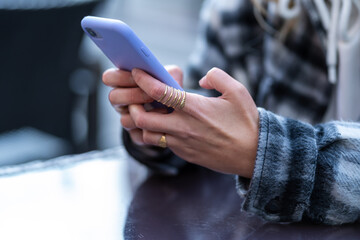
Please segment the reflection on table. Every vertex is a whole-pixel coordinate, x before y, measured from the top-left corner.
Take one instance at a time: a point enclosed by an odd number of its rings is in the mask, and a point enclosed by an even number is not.
[[[242,200],[236,193],[233,176],[216,173],[199,167],[191,166],[186,169],[178,176],[168,176],[150,175],[146,169],[128,157],[123,148],[108,149],[109,150],[59,158],[44,162],[39,161],[21,165],[4,167],[0,167],[0,197],[1,201],[0,212],[0,239],[130,239],[183,239],[224,239],[228,240],[235,239],[360,239],[360,226],[356,224],[341,226],[322,226],[306,224],[272,224],[240,211]]]
[[[217,173],[198,167],[193,167],[179,176],[174,177],[152,176],[142,183],[135,194],[129,209],[125,229],[126,239],[197,239],[224,239],[228,240],[243,239],[331,239],[360,239],[360,224],[341,226],[323,226],[300,223],[296,224],[278,224],[266,222],[255,216],[250,216],[246,213],[240,211],[242,200],[236,193],[233,177]]]
[[[25,164],[0,168],[0,239],[34,239],[41,240],[56,239],[95,240],[104,239],[108,240],[123,239],[123,229],[128,207],[137,184],[146,176],[146,169],[132,161],[128,161],[125,151],[121,148],[117,148],[101,152],[94,152],[78,155],[58,158],[44,162],[38,161]]]

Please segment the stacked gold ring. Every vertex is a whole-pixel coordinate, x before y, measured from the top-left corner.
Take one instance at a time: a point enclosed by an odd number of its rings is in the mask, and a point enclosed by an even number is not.
[[[183,109],[185,105],[186,96],[186,92],[178,89],[173,88],[166,85],[165,91],[164,92],[160,99],[158,100],[157,101],[167,106],[167,107]],[[169,96],[166,99],[166,97],[168,94],[168,92],[170,92]]]

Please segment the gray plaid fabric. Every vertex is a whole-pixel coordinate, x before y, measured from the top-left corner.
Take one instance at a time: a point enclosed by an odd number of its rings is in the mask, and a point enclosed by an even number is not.
[[[223,1],[207,1],[201,15],[201,35],[195,52],[191,59],[189,87],[194,88],[198,87],[197,81],[212,67],[218,67],[224,70],[247,86],[258,106],[265,108],[283,116],[290,117],[312,123],[319,123],[323,117],[330,99],[332,87],[327,78],[327,69],[325,57],[325,50],[323,46],[321,28],[316,31],[305,11],[301,14],[295,25],[284,40],[279,41],[277,36],[268,33],[261,28],[254,16],[253,6],[250,1],[242,0],[227,0]],[[269,24],[280,31],[283,22],[278,16],[271,16]]]
[[[319,23],[311,1],[303,0],[303,10],[291,31],[281,40],[274,34],[263,30],[255,19],[253,6],[249,0],[207,0],[201,14],[201,34],[189,68],[190,79],[187,83],[189,87],[198,88],[197,81],[213,67],[221,68],[243,83],[249,90],[259,108],[260,116],[260,135],[255,170],[249,186],[246,186],[246,179],[238,178],[238,191],[245,196],[243,209],[271,221],[291,222],[305,220],[328,224],[340,224],[357,221],[360,215],[360,123],[333,122],[313,125],[322,122],[330,100],[333,86],[328,81],[323,37],[324,33]],[[269,12],[268,23],[275,29],[280,30],[284,23],[279,17]]]
[[[255,18],[253,7],[250,0],[206,0],[201,15],[200,35],[189,68],[189,78],[186,83],[188,88],[199,89],[198,81],[213,67],[219,67],[244,84],[249,90],[259,108],[260,118],[259,141],[254,173],[251,181],[237,176],[237,191],[245,197],[242,209],[271,221],[291,222],[306,221],[327,224],[342,224],[359,220],[360,212],[360,123],[334,122],[322,123],[327,110],[333,89],[327,78],[327,69],[325,57],[324,32],[319,23],[319,19],[311,0],[301,0],[303,9],[291,31],[287,33],[285,38],[280,40],[276,33],[270,33],[262,29]],[[151,168],[166,173],[173,172],[184,164],[178,164],[180,159],[176,156],[159,150],[155,158],[149,158],[141,148],[133,145],[125,131],[124,144],[130,154]],[[270,25],[279,32],[285,22],[269,11],[268,20]],[[158,168],[152,163],[161,164]],[[215,96],[219,93],[213,92]]]
[[[243,179],[238,178],[238,190],[245,198],[243,209],[261,216],[267,220],[274,221],[291,222],[305,220],[318,223],[331,224],[340,224],[358,221],[360,213],[360,124],[356,123],[334,122],[319,124],[314,126],[300,121],[283,117],[260,108],[260,128],[258,148],[254,173],[249,187],[247,188]]]

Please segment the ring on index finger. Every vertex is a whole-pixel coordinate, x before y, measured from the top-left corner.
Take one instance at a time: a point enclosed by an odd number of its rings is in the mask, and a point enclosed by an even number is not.
[[[181,109],[183,109],[185,105],[186,99],[186,92],[182,90],[176,89],[175,89],[172,87],[168,87],[167,84],[164,92],[160,99],[157,101],[169,107]],[[169,94],[167,93],[170,92],[169,96],[167,97],[165,97]]]
[[[165,90],[163,94],[159,100],[156,101],[161,102],[162,102],[162,101],[165,97],[167,93],[168,89],[168,85],[167,84]]]

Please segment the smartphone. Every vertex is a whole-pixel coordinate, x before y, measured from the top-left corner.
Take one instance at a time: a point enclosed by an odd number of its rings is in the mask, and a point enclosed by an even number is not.
[[[168,85],[176,89],[182,90],[181,86],[180,86],[166,70],[163,66],[145,45],[136,35],[128,25],[119,20],[104,18],[89,16],[82,18],[81,25],[84,31],[118,69],[130,71],[134,68],[142,69],[155,78]]]

